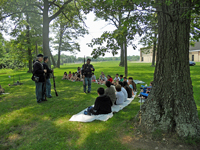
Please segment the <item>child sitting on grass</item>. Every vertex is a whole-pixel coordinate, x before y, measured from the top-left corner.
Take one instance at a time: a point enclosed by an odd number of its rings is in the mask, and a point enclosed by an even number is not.
[[[127,91],[126,90],[123,86],[123,82],[119,81],[119,85],[121,85],[121,91],[123,92],[124,96],[124,101],[127,101],[128,95]]]
[[[123,81],[126,81],[127,83],[127,78],[125,77],[124,76]]]
[[[96,75],[95,77],[94,73],[92,73],[92,79],[91,77],[92,82],[96,82]]]
[[[72,75],[70,70],[69,73],[67,77],[67,78],[69,81]]]
[[[136,86],[135,82],[134,82],[132,77],[129,77],[128,82],[128,83],[132,90],[132,95],[134,95],[134,93],[137,89],[136,90]]]
[[[116,105],[119,105],[123,104],[124,100],[124,95],[122,91],[121,90],[121,85],[117,84],[119,85],[115,85],[117,86],[115,87],[117,92],[116,91],[116,96],[117,100],[116,101]]]
[[[64,74],[62,80],[66,80],[67,78],[67,72],[64,72]]]
[[[110,97],[109,97],[106,95],[104,95],[104,89],[105,88],[102,87],[98,88],[97,92],[99,96],[96,99],[94,105],[94,107],[90,107],[89,112],[95,115],[104,114],[112,113],[111,112],[112,110],[111,109],[112,103]]]
[[[106,81],[106,84],[104,84],[108,87],[105,89],[105,95],[109,96],[112,102],[112,104],[113,106],[116,100],[115,90],[112,86],[111,88],[111,82],[110,81]]]
[[[124,81],[123,76],[124,75],[120,75],[120,80],[119,81],[123,82]]]
[[[112,77],[109,75],[107,75],[107,81],[110,81],[112,84],[113,80]],[[104,84],[105,84],[105,83],[104,82]]]
[[[74,72],[73,73],[70,79],[72,81],[76,81],[76,76]]]
[[[100,79],[99,84],[106,84],[104,83],[108,80],[107,79],[103,73],[101,80]]]
[[[126,90],[128,95],[128,98],[132,98],[132,89],[131,89],[126,81],[123,81],[123,86]]]
[[[115,78],[114,79],[113,83],[116,82],[118,82],[120,80],[119,75],[120,74],[116,74]]]
[[[102,79],[103,75],[105,76],[103,72],[101,72],[101,74],[98,80],[99,83]]]

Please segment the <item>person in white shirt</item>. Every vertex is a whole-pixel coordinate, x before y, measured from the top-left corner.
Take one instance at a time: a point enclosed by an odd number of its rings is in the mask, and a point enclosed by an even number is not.
[[[115,85],[117,86],[115,87],[117,92],[116,91],[116,96],[117,100],[116,101],[116,105],[120,105],[123,104],[124,100],[124,96],[125,97],[122,91],[121,90],[121,85],[117,84],[119,85]]]
[[[115,79],[114,77],[114,81],[119,81],[120,80],[119,75],[120,74],[116,74]]]
[[[127,101],[128,95],[127,91],[126,90],[123,86],[123,82],[120,81],[118,82],[120,86],[121,84],[121,91],[123,92],[124,96],[124,101]]]
[[[112,83],[115,85],[117,85],[120,80],[119,75],[120,74],[116,74],[116,75]]]

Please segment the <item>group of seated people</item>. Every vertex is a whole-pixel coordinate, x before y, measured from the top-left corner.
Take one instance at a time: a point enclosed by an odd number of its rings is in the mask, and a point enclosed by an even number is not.
[[[133,91],[129,85],[128,85],[127,81],[118,81],[114,86],[110,81],[106,81],[105,84],[108,87],[104,90],[103,86],[102,88],[101,86],[97,91],[98,95],[99,95],[96,99],[95,104],[94,102],[94,107],[88,107],[87,111],[84,112],[85,115],[89,115],[94,114],[92,115],[106,114],[111,113],[111,106],[116,105],[122,105],[126,100],[127,102],[127,98],[131,98],[133,94],[132,91]],[[131,80],[130,78],[129,80]]]
[[[82,68],[78,67],[77,72],[70,73],[72,72],[70,70],[68,75],[67,72],[64,72],[64,74],[62,80],[78,81],[83,81],[81,73],[81,69]]]

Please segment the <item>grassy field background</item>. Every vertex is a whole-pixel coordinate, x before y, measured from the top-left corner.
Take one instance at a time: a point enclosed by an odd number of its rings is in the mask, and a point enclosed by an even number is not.
[[[55,69],[57,91],[59,95],[58,97],[55,96],[52,85],[52,93],[53,97],[46,102],[40,104],[36,103],[35,92],[35,87],[34,83],[31,79],[32,74],[26,73],[26,70],[0,70],[0,83],[8,95],[0,95],[0,150],[9,149],[36,150],[52,150],[65,149],[69,150],[74,149],[92,150],[109,149],[132,149],[128,143],[127,145],[127,137],[133,136],[133,125],[131,119],[137,114],[140,105],[137,98],[128,106],[118,113],[115,113],[113,117],[106,122],[96,121],[90,123],[70,122],[68,121],[71,116],[79,112],[85,108],[93,104],[97,95],[97,90],[100,86],[106,88],[104,86],[92,83],[92,90],[91,94],[84,94],[83,89],[82,82],[72,82],[61,79],[65,71],[68,72],[70,71],[75,72],[80,64],[68,64],[59,69]],[[142,63],[128,62],[128,75],[138,80],[141,80],[149,84],[153,79],[154,68],[149,66],[152,64]],[[101,63],[92,63],[96,69],[95,74],[98,78],[102,70],[107,75],[114,77],[116,73],[124,74],[124,68],[118,66],[119,62],[103,62]],[[200,62],[195,66],[191,67],[191,75],[193,86],[194,96],[198,111],[199,116],[200,118],[200,97],[199,93],[200,85],[200,77],[199,73],[200,67]],[[13,84],[13,74],[16,82],[20,78],[24,85],[16,86],[8,86],[8,84]],[[139,91],[139,85],[137,87]],[[51,82],[53,86],[52,79]]]

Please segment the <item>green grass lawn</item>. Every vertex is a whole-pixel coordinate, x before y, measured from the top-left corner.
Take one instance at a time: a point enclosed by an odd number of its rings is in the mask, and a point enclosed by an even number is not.
[[[106,122],[96,121],[90,123],[68,122],[71,116],[81,111],[85,108],[93,104],[97,95],[97,89],[100,85],[92,83],[92,90],[91,94],[84,94],[83,91],[82,82],[72,82],[61,79],[65,71],[69,72],[70,71],[75,72],[80,64],[67,64],[69,65],[63,66],[59,69],[55,69],[57,91],[60,96],[56,97],[52,88],[53,99],[48,99],[48,102],[40,103],[41,104],[36,103],[35,92],[35,87],[34,83],[31,79],[32,74],[26,73],[26,70],[17,71],[7,70],[0,70],[0,83],[9,95],[0,95],[0,150],[8,149],[39,150],[58,150],[65,149],[69,150],[73,149],[90,150],[95,150],[132,149],[126,141],[128,136],[133,136],[133,128],[132,119],[137,113],[139,109],[138,97],[128,106],[119,112],[114,114],[114,116]],[[152,64],[130,62],[128,65],[128,75],[133,77],[134,79],[141,80],[149,84],[153,79],[154,68],[149,66]],[[102,70],[106,75],[110,74],[113,78],[116,73],[123,74],[124,68],[118,66],[119,62],[104,62],[100,63],[92,63],[96,69],[95,74],[98,78]],[[200,67],[200,62],[195,66],[191,67],[191,76],[193,85],[194,95],[200,118],[200,97],[199,93],[200,85],[200,77],[199,73]],[[13,78],[7,76],[14,76],[16,82],[20,78],[24,84],[20,86],[7,86],[13,83]],[[52,86],[53,84],[52,79],[51,78]],[[137,87],[139,91],[139,85]]]

